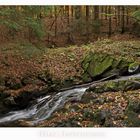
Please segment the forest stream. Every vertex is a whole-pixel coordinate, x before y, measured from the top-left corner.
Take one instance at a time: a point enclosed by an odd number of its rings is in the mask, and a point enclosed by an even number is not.
[[[62,91],[59,92],[55,94],[49,95],[45,95],[47,96],[39,98],[34,102],[33,102],[31,106],[25,109],[16,111],[10,111],[9,113],[3,114],[4,115],[0,117],[0,126],[1,124],[5,124],[8,126],[16,121],[22,120],[29,121],[34,127],[36,124],[36,127],[38,123],[47,119],[51,117],[52,113],[59,109],[60,109],[69,101],[80,101],[85,92],[91,85],[92,83],[92,87],[94,85],[93,81],[91,84],[81,86],[80,84],[79,88],[72,88]],[[134,74],[136,75],[127,76],[123,76],[117,79],[111,80],[112,81],[120,81],[127,80],[133,78],[140,78],[140,74]],[[101,81],[97,82],[96,81],[95,84],[98,83],[102,82]]]

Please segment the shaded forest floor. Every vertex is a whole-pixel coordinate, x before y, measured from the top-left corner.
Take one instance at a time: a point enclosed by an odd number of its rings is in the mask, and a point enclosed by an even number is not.
[[[15,95],[23,89],[24,90],[41,87],[47,84],[47,81],[49,77],[54,81],[59,82],[69,79],[71,79],[77,83],[81,83],[81,75],[83,72],[81,65],[81,63],[86,55],[92,50],[96,52],[100,52],[104,54],[109,54],[116,58],[123,58],[131,61],[136,60],[134,61],[140,62],[140,54],[139,47],[140,41],[132,39],[128,41],[119,41],[115,39],[106,39],[102,40],[99,40],[93,43],[88,44],[79,46],[75,45],[66,47],[56,48],[47,48],[41,44],[36,46],[32,44],[27,42],[23,43],[6,43],[0,45],[0,91],[8,90]]]
[[[81,63],[90,50],[104,54],[108,54],[116,58],[123,58],[127,60],[133,61],[140,62],[140,41],[134,39],[121,41],[116,39],[103,39],[86,45],[76,46],[72,46],[57,48],[47,48],[41,45],[34,46],[33,44],[27,43],[7,43],[0,46],[0,93],[15,96],[19,96],[19,94],[28,91],[29,93],[35,90],[40,90],[47,86],[49,87],[55,84],[55,89],[57,84],[63,82],[68,79],[72,79],[75,84],[83,82],[81,76],[83,72],[81,65]],[[133,103],[138,102],[139,104],[140,94],[140,90],[133,90],[135,91],[117,92],[105,92],[101,94],[94,95],[95,97],[93,102],[85,103],[78,103],[80,102],[72,103],[67,103],[64,108],[65,109],[54,113],[50,120],[41,123],[40,126],[83,126],[81,127],[92,126],[96,127],[105,126],[114,126],[118,127],[125,126],[130,126],[135,123],[135,127],[140,125],[140,117],[139,113],[136,114],[131,111],[129,116],[124,112],[128,106],[129,100]],[[104,111],[109,110],[112,115],[108,117],[103,126],[102,123],[102,119],[94,122],[93,117],[91,112],[96,112],[97,118],[104,116],[108,116],[108,113],[104,113]],[[23,125],[21,121],[21,126],[30,126],[30,124],[23,122]],[[128,125],[127,124],[128,119],[130,120]],[[49,80],[51,77],[51,83]],[[136,122],[132,122],[134,119]],[[130,117],[133,116],[133,119]]]

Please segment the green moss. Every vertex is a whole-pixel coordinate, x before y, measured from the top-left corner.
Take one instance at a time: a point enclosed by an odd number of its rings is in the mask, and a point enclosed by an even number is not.
[[[136,62],[132,63],[131,63],[128,68],[128,71],[131,73],[136,73],[140,71],[139,68],[140,70],[140,64]]]
[[[112,69],[114,69],[118,68],[121,61],[120,59],[118,60],[114,59],[112,65]]]
[[[139,80],[135,78],[133,82],[133,79],[131,82],[131,79],[129,80],[111,81],[106,82],[97,84],[98,85],[93,85],[95,86],[91,87],[86,91],[92,91],[96,93],[100,93],[107,92],[112,91],[110,92],[125,91],[139,89],[140,87]],[[139,82],[134,82],[137,81]]]
[[[117,89],[115,88],[119,85],[118,84],[117,82],[110,81],[108,82],[107,83],[106,87],[112,89]]]
[[[91,50],[88,55],[84,58],[81,64],[83,69],[85,70],[83,71],[86,71],[89,65],[89,63],[93,58],[93,52]]]
[[[132,63],[129,65],[129,68],[138,66],[140,64],[136,62]]]
[[[127,61],[123,59],[121,59],[119,63],[118,67],[121,71],[123,69],[128,68],[128,67],[131,62]]]
[[[110,56],[105,56],[101,55],[99,56],[95,55],[93,59],[91,61],[87,70],[91,77],[95,77],[100,75],[104,73],[106,71],[112,66],[113,58],[109,57]]]
[[[82,80],[85,82],[91,82],[92,80],[88,73],[84,73],[82,76]]]

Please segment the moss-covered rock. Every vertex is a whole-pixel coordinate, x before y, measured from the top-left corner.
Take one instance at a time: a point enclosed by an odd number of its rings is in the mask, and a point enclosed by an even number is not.
[[[134,62],[131,62],[123,58],[117,58],[107,54],[90,51],[89,53],[82,62],[82,67],[84,71],[83,75],[82,77],[84,82],[88,82],[91,80],[89,80],[90,78],[94,80],[96,80],[100,78],[107,77],[113,75],[119,76],[123,75],[127,75],[132,73],[137,73],[139,69],[139,64]],[[130,70],[131,72],[133,68],[134,69],[133,72],[130,73]]]
[[[106,71],[110,69],[112,65],[113,60],[114,59],[108,56],[99,55],[98,57],[98,55],[94,55],[94,56],[90,63],[89,62],[89,66],[87,70],[87,71],[92,78],[96,77],[102,74]]]
[[[124,122],[125,120],[126,125],[130,127],[139,127],[140,125],[140,115],[139,117],[140,109],[140,102],[138,101],[129,101],[129,103],[125,111],[125,117],[126,115]]]
[[[140,64],[136,62],[132,63],[131,63],[128,68],[128,72],[132,74],[135,74],[140,72]]]
[[[93,52],[91,50],[89,53],[84,59],[81,64],[81,65],[85,72],[87,69],[89,64],[93,57]]]
[[[129,79],[127,80],[114,80],[101,83],[91,86],[89,89],[87,89],[88,92],[92,91],[96,93],[100,93],[112,91],[113,92],[121,91],[125,91],[139,89],[140,87],[140,79]]]
[[[88,73],[84,73],[82,76],[83,82],[91,82],[92,80],[92,79]]]

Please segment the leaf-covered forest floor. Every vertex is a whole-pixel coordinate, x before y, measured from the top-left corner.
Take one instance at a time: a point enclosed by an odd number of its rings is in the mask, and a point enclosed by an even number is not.
[[[81,80],[81,75],[83,72],[81,65],[81,63],[88,52],[92,50],[96,52],[100,52],[103,54],[107,54],[111,55],[116,58],[123,58],[129,60],[134,60],[140,63],[140,52],[139,47],[140,41],[136,40],[124,41],[120,41],[112,39],[106,39],[102,40],[99,40],[93,43],[87,45],[77,46],[71,46],[59,48],[48,48],[44,46],[39,45],[35,46],[27,42],[23,43],[8,43],[0,45],[0,90],[12,90],[11,94],[12,93],[16,95],[21,89],[25,89],[25,90],[34,88],[38,88],[45,85],[48,75],[55,81],[62,81],[66,79],[73,79],[78,82]]]
[[[140,98],[140,90],[133,90],[135,91],[130,91],[124,92],[120,91],[116,92],[106,92],[99,94],[93,93],[90,97],[90,99],[85,102],[85,101],[74,102],[70,102],[66,103],[64,107],[62,109],[55,112],[49,120],[43,121],[38,125],[41,126],[62,127],[139,127],[140,125],[140,114],[139,110]],[[30,125],[30,123],[26,122],[21,122],[21,125],[26,126]]]
[[[140,62],[140,41],[136,40],[129,40],[119,41],[116,39],[104,39],[85,45],[77,46],[75,45],[66,47],[56,48],[48,48],[44,46],[40,45],[35,46],[32,44],[26,42],[24,43],[8,43],[0,45],[0,92],[5,94],[9,94],[13,96],[18,96],[21,91],[34,91],[35,89],[39,90],[47,86],[48,82],[48,77],[51,77],[55,81],[61,82],[67,79],[74,79],[75,83],[79,83],[81,80],[81,75],[83,72],[81,65],[81,63],[85,57],[91,50],[94,52],[100,52],[103,54],[108,54],[116,58],[116,59],[121,58],[132,61]],[[96,127],[105,126],[113,126],[117,127],[128,126],[140,126],[140,116],[139,112],[135,113],[127,108],[135,108],[132,104],[136,104],[136,108],[140,109],[139,106],[140,90],[135,90],[133,91],[105,92],[101,94],[95,94],[93,101],[87,103],[77,102],[69,102],[64,106],[63,110],[55,112],[51,118],[39,124],[41,126],[77,126],[88,127],[92,126]],[[30,126],[29,122],[19,122],[21,126]],[[103,119],[106,118],[106,120]]]

